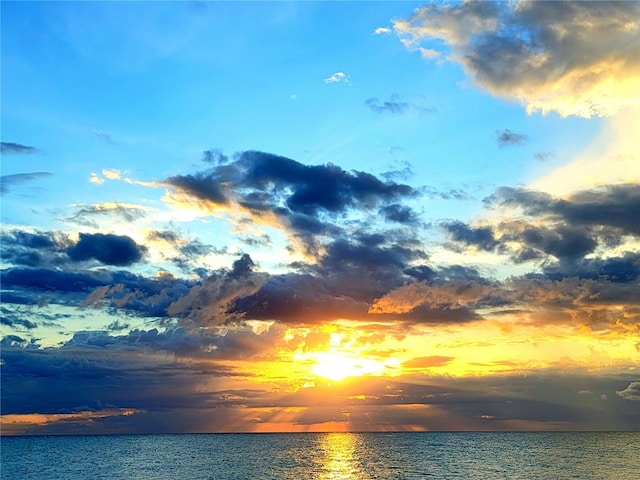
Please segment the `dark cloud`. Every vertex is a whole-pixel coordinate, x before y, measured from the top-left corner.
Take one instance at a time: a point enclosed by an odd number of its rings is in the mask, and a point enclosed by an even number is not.
[[[417,194],[410,186],[391,182],[384,182],[370,174],[358,171],[348,172],[332,164],[313,166],[308,166],[284,157],[256,151],[242,152],[233,164],[216,168],[212,171],[194,176],[174,177],[168,182],[201,199],[219,203],[226,201],[221,185],[240,193],[239,201],[254,208],[276,210],[276,207],[286,206],[291,213],[315,214],[321,211],[332,213],[340,213],[349,208],[369,208],[381,202],[390,201]]]
[[[14,328],[17,327],[30,330],[36,328],[38,324],[30,320],[23,318],[9,311],[5,307],[0,307],[0,324],[3,325]]]
[[[17,230],[0,232],[0,239],[2,243],[2,250],[0,254],[0,258],[6,262],[15,265],[21,265],[33,267],[50,266],[58,266],[68,262],[68,257],[63,251],[72,244],[65,235],[54,232],[32,232]]]
[[[418,225],[418,218],[414,211],[409,207],[399,204],[391,204],[385,206],[381,208],[380,213],[388,220],[394,222],[411,225]]]
[[[459,221],[453,221],[455,222],[445,223],[443,226],[445,230],[450,236],[452,240],[468,245],[474,246],[482,250],[492,251],[500,244],[494,237],[492,228],[488,226],[486,227],[471,227]]]
[[[3,288],[22,288],[27,290],[73,292],[80,292],[103,285],[107,282],[111,282],[113,277],[109,275],[105,278],[100,278],[100,272],[92,272],[80,273],[41,268],[10,268],[0,271]]]
[[[495,194],[485,199],[485,203],[492,208],[517,207],[525,214],[521,219],[501,222],[491,226],[474,227],[460,222],[452,222],[442,225],[452,240],[462,245],[511,255],[512,260],[518,263],[530,261],[548,261],[551,257],[566,265],[560,269],[568,272],[581,270],[579,264],[585,264],[584,257],[595,252],[599,246],[605,247],[620,246],[624,236],[637,236],[640,232],[640,185],[632,184],[608,185],[597,189],[576,192],[567,198],[557,198],[543,192],[509,187],[500,188]],[[621,270],[620,276],[632,274],[633,269]],[[623,268],[629,267],[623,262],[617,265]],[[597,262],[592,262],[590,269],[594,269]],[[602,268],[608,262],[600,262]],[[547,262],[546,267],[555,268]],[[614,264],[608,264],[610,270]]]
[[[617,229],[620,234],[640,235],[640,184],[619,184],[605,186],[595,189],[581,191],[573,194],[567,199],[560,199],[545,193],[520,188],[506,187],[501,188],[493,195],[484,201],[491,206],[517,206],[523,209],[524,213],[533,217],[542,217],[547,216],[549,220],[561,221],[573,226],[602,227],[611,227]]]
[[[597,245],[596,240],[590,236],[589,231],[583,228],[564,227],[559,227],[552,229],[528,225],[522,230],[516,233],[511,233],[504,236],[501,240],[504,241],[515,240],[521,242],[525,247],[515,253],[514,258],[526,259],[526,255],[531,255],[533,259],[541,257],[534,252],[542,252],[547,255],[551,255],[561,260],[572,260],[580,258],[594,251]]]
[[[382,180],[371,174],[360,171],[346,171],[335,165],[305,165],[289,158],[257,151],[246,151],[236,155],[232,162],[215,166],[209,170],[195,174],[169,177],[165,183],[175,188],[177,192],[196,202],[203,208],[224,209],[235,214],[239,212],[247,215],[242,221],[248,222],[276,224],[291,234],[291,239],[311,255],[319,251],[327,235],[337,236],[342,235],[346,218],[351,214],[368,213],[389,207],[387,211],[390,217],[407,221],[415,216],[410,209],[399,204],[403,199],[416,197],[420,192],[407,185]]]
[[[111,234],[92,234],[80,233],[78,242],[67,249],[67,254],[72,261],[85,261],[94,259],[106,265],[123,266],[127,266],[140,261],[146,251],[145,247],[137,244],[134,240],[127,236],[123,236]]]
[[[284,323],[315,324],[338,318],[364,319],[368,306],[364,301],[353,298],[347,293],[339,293],[335,291],[338,287],[319,277],[307,274],[284,274],[271,276],[265,284],[254,294],[237,299],[230,307],[230,311],[240,313],[247,318],[267,320],[276,320]]]
[[[636,252],[625,252],[622,256],[614,257],[581,259],[579,262],[569,263],[552,264],[544,266],[544,273],[549,278],[556,279],[560,279],[567,276],[574,276],[586,279],[605,279],[610,282],[621,283],[634,282],[640,278],[640,253]]]
[[[525,143],[528,139],[526,135],[515,133],[508,129],[500,131],[496,131],[497,141],[499,146],[501,147],[513,145],[521,145]]]
[[[523,102],[529,112],[540,112],[558,111],[562,116],[575,115],[586,117],[594,115],[607,116],[627,106],[639,104],[631,86],[637,80],[637,69],[640,63],[639,30],[640,7],[638,3],[621,1],[599,2],[566,1],[562,2],[467,2],[450,4],[434,3],[419,8],[410,19],[394,21],[395,31],[408,46],[414,48],[423,40],[441,39],[451,49],[450,60],[459,62],[479,86],[498,96]],[[600,33],[607,31],[607,42],[600,42]],[[611,91],[622,92],[612,96]],[[582,72],[592,72],[587,77]]]
[[[106,265],[127,266],[140,261],[146,251],[146,247],[137,244],[130,237],[111,234],[89,234],[81,233],[79,240],[75,243],[64,234],[59,232],[32,232],[17,230],[4,232],[0,235],[3,245],[1,258],[8,263],[33,267],[60,267],[71,262],[80,262],[94,259]]]
[[[39,151],[34,147],[16,143],[10,142],[0,142],[0,153],[4,155],[21,154],[33,154]]]
[[[202,162],[209,163],[215,165],[220,165],[225,164],[229,162],[228,156],[224,155],[222,151],[218,149],[211,149],[209,150],[205,150],[202,155]]]
[[[56,349],[27,349],[16,346],[2,349],[3,363],[3,414],[16,413],[56,413],[99,409],[106,405],[150,409],[181,408],[199,401],[204,403],[209,395],[199,395],[197,391],[199,373],[195,372],[188,366],[175,361],[168,355],[141,355],[145,349],[172,345],[174,349],[189,348],[188,340],[178,332],[170,332],[164,335],[152,331],[148,332],[133,332],[123,337],[112,337],[100,332],[80,332],[63,347]],[[211,379],[229,373],[228,369],[210,364],[201,368]]]
[[[424,107],[414,103],[407,102],[400,100],[399,95],[393,94],[389,100],[381,101],[375,97],[368,98],[365,103],[373,112],[380,113],[390,113],[396,115],[401,115],[413,111],[419,113],[436,113],[435,109],[431,107]]]
[[[227,204],[227,198],[223,192],[223,188],[219,181],[214,177],[205,173],[198,174],[168,177],[166,183],[191,196],[218,204]]]
[[[28,182],[42,178],[46,178],[52,176],[53,174],[49,172],[33,172],[29,173],[22,173],[18,174],[6,175],[0,177],[0,195],[8,193],[13,186]]]
[[[278,190],[291,189],[291,194],[287,195],[285,201],[290,210],[297,213],[314,214],[321,210],[333,213],[338,213],[353,207],[365,208],[376,205],[382,201],[389,201],[416,194],[410,186],[387,182],[383,182],[371,174],[358,171],[348,172],[335,165],[307,166],[287,158],[265,153],[252,151],[242,153],[239,161],[248,166],[244,178],[246,185],[261,191],[271,188]]]

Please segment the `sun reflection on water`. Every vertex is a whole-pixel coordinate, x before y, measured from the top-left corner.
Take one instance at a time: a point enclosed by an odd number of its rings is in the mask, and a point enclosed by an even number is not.
[[[322,436],[320,443],[320,448],[322,452],[321,461],[323,462],[320,479],[361,479],[361,469],[355,453],[358,440],[358,436],[347,433],[329,433]]]

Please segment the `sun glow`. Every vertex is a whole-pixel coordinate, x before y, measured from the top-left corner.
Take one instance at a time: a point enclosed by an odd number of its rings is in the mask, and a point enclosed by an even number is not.
[[[336,382],[348,378],[368,375],[372,376],[389,375],[401,364],[395,359],[380,360],[366,355],[361,347],[357,347],[350,341],[345,341],[344,335],[339,333],[331,333],[328,350],[322,351],[297,353],[295,357],[297,361],[307,361],[311,363],[310,374]]]

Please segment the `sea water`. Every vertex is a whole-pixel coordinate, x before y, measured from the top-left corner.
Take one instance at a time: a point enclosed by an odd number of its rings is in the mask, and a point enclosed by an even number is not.
[[[640,432],[610,433],[592,432],[532,433],[339,433],[140,435],[3,437],[0,442],[2,480],[54,479],[58,480],[117,479],[217,479],[352,479],[356,480],[377,479],[531,479],[629,480],[640,479]]]

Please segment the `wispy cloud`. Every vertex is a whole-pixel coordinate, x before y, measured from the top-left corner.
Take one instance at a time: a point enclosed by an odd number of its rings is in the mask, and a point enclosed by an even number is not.
[[[33,154],[39,151],[34,147],[12,142],[0,142],[0,153],[7,155],[29,154]]]
[[[497,142],[500,147],[519,145],[525,144],[528,139],[528,136],[523,134],[515,133],[509,129],[505,129],[500,131],[496,131]]]
[[[375,35],[384,35],[392,33],[392,29],[388,27],[379,27],[375,29],[373,33]]]
[[[0,177],[0,195],[3,195],[9,192],[12,187],[18,185],[36,180],[53,176],[52,172],[33,172],[29,173],[24,173],[7,175]]]
[[[350,83],[350,77],[343,72],[336,72],[329,77],[324,79],[324,83]]]
[[[115,143],[111,134],[101,131],[94,130],[91,133],[95,138],[99,140],[112,145],[115,144]]]
[[[387,101],[381,101],[376,97],[368,98],[365,103],[373,112],[380,113],[388,113],[396,115],[404,114],[409,112],[424,113],[434,113],[436,112],[435,108],[421,105],[415,102],[409,102],[401,100],[399,94],[393,94]]]

